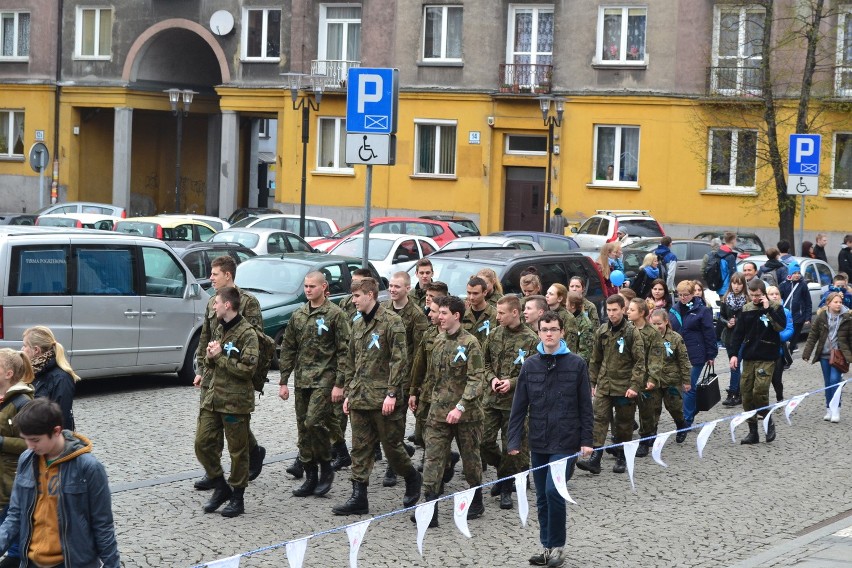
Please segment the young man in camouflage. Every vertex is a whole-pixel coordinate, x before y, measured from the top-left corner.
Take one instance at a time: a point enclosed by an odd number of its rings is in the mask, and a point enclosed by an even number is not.
[[[314,271],[306,275],[304,281],[304,293],[308,301],[292,314],[285,330],[281,346],[279,398],[285,400],[289,399],[288,378],[295,371],[294,378],[299,457],[305,471],[305,482],[292,493],[297,497],[328,494],[334,477],[334,471],[331,466],[331,447],[328,427],[329,417],[333,415],[331,399],[333,386],[343,387],[346,370],[350,328],[345,312],[327,298],[328,283],[322,272]],[[339,455],[348,452],[344,443],[336,448]]]
[[[569,291],[567,298],[568,310],[574,317],[577,324],[578,342],[576,354],[583,358],[587,362],[589,361],[593,347],[596,327],[592,322],[585,310],[584,300],[581,294],[575,291]]]
[[[195,442],[196,456],[214,485],[214,493],[204,507],[204,513],[214,512],[226,501],[230,501],[221,514],[226,517],[234,517],[244,513],[244,492],[249,480],[249,418],[254,409],[254,388],[252,380],[258,361],[259,347],[257,334],[250,323],[239,314],[240,302],[239,292],[233,287],[219,288],[214,299],[214,308],[219,323],[206,347],[206,365],[213,370],[208,394],[202,403]],[[224,434],[227,441],[231,462],[231,471],[227,484],[224,479],[221,466],[221,454],[213,455],[209,450]]]
[[[418,308],[422,309],[427,308],[423,311],[428,311],[428,307],[426,303],[426,295],[428,290],[428,286],[433,280],[433,266],[429,258],[422,258],[417,261],[415,270],[418,281],[409,293],[410,299]]]
[[[235,286],[234,282],[237,266],[232,257],[225,255],[215,258],[212,262],[210,279],[213,289],[217,290],[227,287],[234,287],[240,295],[239,313],[245,320],[259,331],[263,333],[263,322],[259,302],[253,295]],[[215,295],[208,302],[200,334],[198,348],[196,353],[197,373],[193,384],[200,388],[200,399],[201,405],[208,394],[213,369],[208,363],[206,348],[216,328],[219,324],[214,307]],[[261,472],[266,453],[266,449],[259,445],[249,427],[249,480],[254,480]],[[223,452],[224,439],[221,434],[205,451],[212,455],[219,456]],[[194,483],[195,490],[209,490],[214,488],[213,481],[206,475]],[[217,472],[220,477],[223,472]]]
[[[374,462],[374,449],[377,441],[381,442],[389,462],[396,472],[405,478],[406,488],[403,504],[406,508],[416,503],[420,496],[422,479],[412,463],[402,444],[405,425],[406,378],[407,363],[403,360],[406,356],[405,329],[401,319],[391,311],[384,308],[377,302],[378,284],[372,277],[352,283],[353,301],[362,316],[355,321],[352,329],[348,352],[347,376],[344,387],[343,411],[350,415],[352,431],[352,495],[345,503],[334,507],[331,512],[338,515],[365,514],[369,512],[367,489]]]
[[[467,296],[466,300],[468,307],[464,313],[461,323],[465,330],[475,336],[482,346],[497,325],[495,308],[488,304],[486,299],[487,287],[486,280],[475,275],[467,283]]]
[[[593,399],[594,419],[593,437],[595,450],[588,461],[577,461],[577,468],[596,474],[600,473],[602,450],[614,411],[613,431],[615,444],[631,441],[638,393],[643,389],[646,372],[644,343],[641,335],[629,322],[625,316],[625,301],[623,296],[616,294],[609,297],[606,302],[607,322],[601,325],[596,332],[592,355],[589,364],[589,373]],[[616,461],[612,472],[621,473],[627,470],[622,446],[615,449]]]
[[[532,295],[534,296],[529,296],[524,299],[523,314],[524,320],[526,324],[534,333],[538,334],[538,322],[543,315],[548,309],[545,297],[541,295]]]
[[[520,301],[516,296],[508,295],[497,301],[497,319],[500,325],[493,332],[483,348],[483,357],[486,381],[484,404],[483,437],[480,449],[482,461],[496,468],[498,478],[506,478],[529,468],[529,452],[526,442],[527,437],[524,431],[520,454],[508,456],[508,425],[517,378],[526,358],[534,353],[539,340],[537,335],[520,321]],[[514,481],[496,483],[492,489],[492,495],[500,495],[500,509],[509,509],[513,508],[512,495]],[[498,432],[501,439],[501,448],[497,444]]]

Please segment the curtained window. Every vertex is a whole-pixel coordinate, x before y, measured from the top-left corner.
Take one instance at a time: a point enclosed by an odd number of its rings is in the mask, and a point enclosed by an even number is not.
[[[456,122],[451,122],[416,122],[415,174],[433,176],[455,176],[456,148]]]
[[[833,192],[852,192],[852,133],[836,133],[834,136],[834,158],[832,188]]]
[[[638,63],[644,63],[646,51],[646,30],[647,8],[609,7],[600,9],[599,15],[598,30],[597,61],[603,63],[617,63],[621,64]]]
[[[424,6],[423,60],[451,60],[458,61],[462,59],[462,20],[463,10],[461,6]]]
[[[597,125],[595,129],[595,143],[596,147],[594,169],[596,182],[610,182],[636,184],[638,179],[639,135],[639,127],[623,126]]]
[[[0,59],[19,59],[24,60],[28,58],[29,54],[30,20],[30,14],[27,12],[0,12]]]
[[[740,190],[754,191],[755,185],[757,130],[729,129],[710,129],[710,139],[708,185],[709,189]]]
[[[77,7],[77,13],[75,43],[75,54],[77,58],[98,59],[109,59],[111,55],[111,30],[113,17],[112,8],[84,7]]]
[[[0,112],[0,157],[23,157],[25,152],[24,147],[24,111],[9,111],[5,110]]]
[[[319,134],[316,169],[327,171],[344,171],[348,174],[352,172],[351,166],[345,162],[346,124],[345,118],[337,117],[320,117],[318,129]]]

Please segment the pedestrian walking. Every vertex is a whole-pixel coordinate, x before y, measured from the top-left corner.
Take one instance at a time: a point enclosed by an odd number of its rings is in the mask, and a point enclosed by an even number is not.
[[[466,299],[467,307],[462,320],[462,324],[466,331],[474,335],[481,345],[485,343],[493,329],[497,327],[496,309],[486,301],[486,297],[488,285],[484,279],[478,276],[474,276],[469,279],[466,291],[467,295]]]
[[[659,385],[664,356],[664,350],[662,338],[657,329],[648,323],[649,311],[647,303],[642,299],[637,298],[629,302],[626,315],[629,321],[641,335],[644,349],[645,375],[637,401],[639,413],[639,438],[648,438],[656,435],[657,424],[654,415],[657,399],[661,398]],[[641,457],[647,456],[653,443],[653,438],[641,441],[636,456]]]
[[[671,249],[672,239],[670,236],[663,236],[660,241],[660,245],[652,252],[658,257],[660,276],[665,282],[669,289],[673,289],[676,285],[675,280],[677,269],[677,265],[678,259]],[[642,297],[647,297],[647,295],[642,295]]]
[[[678,430],[676,437],[676,443],[682,443],[686,440],[688,433],[683,411],[683,392],[688,392],[691,388],[690,378],[691,366],[686,347],[681,336],[671,328],[668,312],[663,309],[656,309],[651,313],[650,324],[654,326],[660,334],[664,344],[664,355],[658,391],[661,395],[654,398],[654,422],[658,424],[664,403]]]
[[[650,294],[653,281],[660,278],[661,271],[659,270],[660,263],[657,255],[654,251],[646,254],[641,265],[631,283],[630,288],[636,292],[637,297],[643,299],[647,298]]]
[[[562,215],[563,211],[561,208],[558,207],[554,209],[554,214],[551,220],[550,232],[554,234],[564,235],[567,224],[567,219]]]
[[[541,281],[537,273],[529,272],[522,275],[520,279],[520,286],[523,297],[527,297],[535,295],[540,295],[542,286]],[[532,270],[536,270],[533,267]]]
[[[594,335],[596,328],[584,310],[584,300],[579,292],[568,291],[567,302],[568,309],[574,317],[577,324],[578,332],[578,348],[576,353],[588,363],[593,348],[594,340]]]
[[[724,243],[714,252],[708,253],[702,265],[702,275],[704,280],[710,289],[715,291],[721,296],[727,292],[730,278],[737,270],[737,254],[734,249],[737,243],[737,238],[735,233],[731,231],[726,231],[723,236]]]
[[[816,258],[814,254],[814,246],[812,242],[807,240],[802,242],[801,249],[801,257],[808,258]]]
[[[825,247],[827,243],[827,238],[825,234],[820,233],[816,235],[815,242],[813,246],[813,251],[814,257],[827,263],[828,262]]]
[[[63,345],[57,341],[52,331],[47,326],[35,326],[27,329],[23,332],[23,342],[22,351],[30,360],[35,377],[32,383],[35,398],[46,398],[58,404],[62,410],[64,429],[75,431],[75,422],[73,410],[73,401],[75,390],[75,383],[81,379],[73,370],[68,361]]]
[[[780,260],[780,250],[775,247],[770,247],[766,252],[768,259],[766,263],[758,269],[758,277],[762,279],[769,286],[777,286],[786,280],[788,275],[788,266]]]
[[[578,328],[577,323],[574,317],[566,308],[566,303],[568,291],[566,287],[559,283],[554,283],[549,287],[545,296],[548,305],[548,309],[554,311],[562,319],[564,336],[568,349],[572,352],[576,352],[578,348]]]
[[[728,290],[720,300],[720,320],[722,329],[720,338],[729,356],[733,354],[732,349],[733,330],[735,326],[737,318],[748,301],[745,286],[745,277],[740,273],[735,273],[731,278]],[[741,364],[731,369],[726,399],[722,402],[723,406],[730,407],[742,404],[742,399],[740,394]],[[742,354],[736,353],[740,360]]]
[[[779,332],[781,345],[773,374],[771,383],[776,395],[776,402],[784,401],[783,388],[783,372],[787,366],[786,362],[788,359],[792,361],[787,345],[794,331],[794,325],[792,313],[782,304],[786,319],[786,325],[784,329]],[[782,303],[782,297],[779,289],[775,286],[768,286],[766,292],[767,296],[771,302],[775,302]]]
[[[620,260],[621,254],[621,242],[607,242],[601,248],[597,262],[597,265],[604,279],[604,293],[608,296],[618,293],[619,285],[614,285],[610,279],[612,272],[616,270],[623,272],[623,265]]]
[[[597,306],[586,298],[586,282],[581,276],[572,276],[569,281],[568,288],[569,292],[578,292],[583,298],[583,309],[586,314],[592,323],[595,330],[600,324],[600,318]]]
[[[538,334],[538,322],[543,315],[548,309],[546,298],[540,295],[525,297],[523,311],[525,324],[534,332]]]
[[[835,393],[837,386],[842,380],[842,372],[831,364],[831,354],[833,349],[839,349],[847,362],[852,360],[852,312],[844,305],[842,293],[832,291],[826,299],[826,309],[820,312],[816,317],[804,348],[802,356],[803,360],[813,363],[820,362],[825,387],[826,413],[823,420],[838,423],[840,418],[839,405],[836,411],[832,411],[829,407],[830,402]]]
[[[499,279],[495,271],[489,268],[485,268],[478,271],[476,276],[483,279],[486,283],[486,296],[485,298],[488,305],[496,309],[497,303],[503,295],[503,289]]]
[[[789,341],[789,353],[796,353],[799,339],[805,325],[810,324],[813,309],[811,296],[807,284],[803,279],[799,262],[792,261],[787,266],[789,274],[779,287],[783,300],[783,306],[791,311],[793,319],[793,331]]]
[[[428,289],[428,285],[433,281],[434,269],[430,259],[428,258],[420,258],[415,265],[415,274],[418,281],[409,293],[411,301],[419,308],[425,311],[426,293]]]
[[[838,272],[847,274],[847,277],[852,274],[852,234],[848,234],[844,237],[841,249],[838,254]]]
[[[650,293],[646,298],[651,300],[655,309],[663,309],[667,311],[672,307],[672,298],[670,289],[664,281],[658,278],[651,282],[651,288]]]

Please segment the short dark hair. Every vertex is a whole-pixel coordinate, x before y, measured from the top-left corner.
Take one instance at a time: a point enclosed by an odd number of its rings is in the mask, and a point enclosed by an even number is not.
[[[554,321],[558,323],[561,331],[563,328],[563,324],[562,320],[557,313],[551,310],[549,310],[544,312],[544,313],[539,320],[539,324],[544,323],[554,322]]]
[[[758,269],[757,265],[755,262],[751,261],[745,261],[747,262],[743,262],[742,266],[751,265],[755,270],[756,272]]]
[[[753,278],[747,285],[749,291],[759,291],[765,294],[766,292],[766,286],[764,281],[758,278]]]
[[[452,314],[458,314],[463,318],[465,311],[465,302],[456,296],[443,296],[434,300],[439,308],[447,308]]]
[[[222,301],[231,304],[231,309],[238,312],[240,308],[240,295],[236,288],[231,286],[219,289],[216,294]]]
[[[789,253],[791,246],[792,245],[788,241],[783,239],[778,241],[777,246],[778,250],[783,254],[785,254]]]
[[[613,294],[608,297],[605,304],[616,304],[620,306],[618,307],[624,308],[626,304],[626,301],[623,295],[617,294]]]
[[[766,256],[770,259],[776,259],[780,256],[781,252],[777,247],[771,247],[766,250]]]
[[[500,298],[497,302],[498,305],[502,304],[507,305],[510,310],[515,310],[520,311],[520,301],[518,297],[514,295],[508,294]]]
[[[63,427],[63,416],[62,411],[59,405],[47,398],[42,397],[34,400],[26,404],[17,414],[13,420],[15,425],[22,435],[30,436],[51,435],[57,426]]]
[[[351,286],[351,292],[359,291],[365,294],[372,294],[374,298],[377,298],[379,289],[377,281],[371,277],[364,277],[363,279],[356,281],[352,281]]]
[[[669,236],[663,236],[660,241],[661,245],[668,247],[672,244],[672,238]]]
[[[487,285],[486,281],[482,278],[478,276],[473,276],[468,280],[467,286],[470,287],[480,286],[484,293],[487,289]]]
[[[372,273],[369,269],[365,268],[361,268],[357,269],[352,272],[352,276],[357,276],[363,278],[372,277]]]
[[[524,298],[524,306],[528,303],[536,303],[536,309],[547,311],[548,306],[545,297],[541,295],[532,295]]]
[[[723,239],[726,244],[733,242],[737,237],[736,233],[732,231],[726,231],[723,235]]]
[[[217,267],[223,272],[230,273],[233,279],[236,275],[237,265],[235,261],[231,256],[227,255],[217,256],[211,263],[211,266],[215,268]]]
[[[439,281],[433,281],[425,286],[425,290],[433,292],[436,296],[447,296],[449,292],[447,284],[443,282]]]
[[[433,266],[430,259],[426,258],[422,258],[417,261],[415,271],[420,268],[422,267],[426,267],[433,268]]]

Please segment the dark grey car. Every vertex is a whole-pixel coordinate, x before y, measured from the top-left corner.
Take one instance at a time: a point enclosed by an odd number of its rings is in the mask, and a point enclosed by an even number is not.
[[[692,239],[673,239],[670,248],[678,259],[675,283],[685,280],[697,280],[704,284],[701,267],[704,256],[711,251],[710,243],[704,240]],[[625,274],[628,279],[634,278],[647,253],[654,251],[660,244],[660,238],[648,238],[623,247]]]

